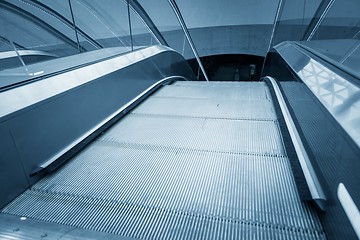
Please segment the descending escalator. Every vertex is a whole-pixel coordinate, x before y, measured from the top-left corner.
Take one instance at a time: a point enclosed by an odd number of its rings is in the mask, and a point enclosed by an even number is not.
[[[2,209],[3,213],[124,236],[145,239],[325,239],[325,234],[313,204],[301,200],[283,139],[270,90],[264,82],[179,82],[161,88],[55,172],[46,176]]]

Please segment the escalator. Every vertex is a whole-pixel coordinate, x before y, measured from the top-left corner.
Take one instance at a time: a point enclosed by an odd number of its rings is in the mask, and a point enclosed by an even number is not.
[[[122,236],[143,239],[326,239],[315,205],[303,200],[289,155],[291,155],[280,122],[281,117],[276,109],[276,100],[266,82],[202,82],[178,81],[162,87],[110,128],[98,137],[56,171],[47,175],[0,211],[6,214]]]

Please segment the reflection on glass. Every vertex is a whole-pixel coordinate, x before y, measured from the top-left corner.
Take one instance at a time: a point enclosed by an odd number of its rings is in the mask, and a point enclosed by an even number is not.
[[[334,61],[334,64],[339,66],[350,73],[359,77],[360,79],[360,40],[354,39],[333,39],[329,40],[316,40],[305,42],[299,42],[299,44],[304,46],[308,48],[319,55],[323,55],[324,57]]]
[[[312,39],[312,40],[335,39],[346,39],[359,38],[360,26],[360,19],[359,15],[360,7],[360,1],[354,0],[350,0],[346,1],[335,1],[334,3],[324,17],[324,18]]]
[[[72,7],[76,25],[81,30],[86,33],[103,48],[114,47],[124,47],[128,49],[131,45],[128,19],[127,7],[125,1],[112,0],[108,0],[105,5],[102,1],[71,0]],[[81,41],[80,45],[83,46],[86,42]]]
[[[19,10],[12,4],[7,5],[3,1],[0,6],[0,28],[1,32],[0,41],[0,71],[7,69],[15,69],[10,73],[6,73],[0,72],[0,76],[25,76],[29,75],[32,76],[35,74],[29,71],[26,65],[35,62],[47,60],[56,57],[53,53],[42,51],[39,47],[36,37],[31,35],[30,31],[26,28],[28,24],[34,26],[32,22],[27,19],[27,15]],[[32,47],[37,50],[29,50]]]
[[[360,1],[356,0],[350,0],[344,1],[336,0],[322,1],[318,0],[314,1],[304,0],[285,0],[283,4],[276,31],[274,35],[272,46],[284,41],[303,41],[299,43],[330,59],[335,64],[342,67],[347,71],[354,75],[360,77],[360,18],[359,14],[360,8]]]
[[[359,77],[360,77],[360,40],[357,40],[356,42],[348,52],[344,55],[340,61],[341,64],[348,67],[356,72]]]
[[[184,34],[180,25],[172,9],[167,0],[140,0],[138,1],[145,10],[159,30],[162,34],[169,45],[172,48],[180,53],[183,53],[184,46],[184,42],[186,42],[185,34]],[[161,11],[161,14],[158,13]]]
[[[178,52],[182,55],[187,59],[195,59],[195,56],[188,42],[180,24],[171,6],[167,0],[139,0],[140,5],[141,5],[152,20],[161,33],[164,38],[170,47]],[[200,68],[196,61],[193,67],[194,72],[198,72]],[[203,77],[200,73],[198,76],[203,80]]]
[[[310,59],[309,63],[305,67],[298,71],[298,74],[304,82],[337,120],[348,133],[357,143],[360,147],[360,125],[358,124],[360,120],[360,89],[356,86],[337,74],[331,71],[313,59]]]
[[[159,42],[146,24],[139,14],[133,9],[131,5],[129,5],[130,16],[131,30],[132,36],[133,46],[135,50],[144,47],[161,44]]]
[[[360,8],[360,2],[355,0],[351,1],[335,1],[334,3],[326,14],[323,20],[313,36],[312,40],[322,40],[320,41],[312,41],[305,44],[335,61],[341,66],[342,65],[352,73],[360,77],[360,49],[359,51],[360,43],[360,19],[359,14]]]
[[[9,0],[0,1],[0,18],[2,27],[0,37],[0,52],[4,58],[6,51],[8,56],[12,55],[17,57],[8,58],[6,64],[2,59],[0,71],[10,69],[6,72],[2,71],[2,75],[16,72],[15,68],[21,68],[29,76],[27,66],[51,59],[64,57],[96,50],[103,50],[99,55],[110,55],[108,52],[113,50],[113,54],[118,54],[131,50],[131,41],[129,29],[129,21],[126,0],[107,0],[105,4],[98,1],[74,0],[41,0],[37,1]],[[145,30],[144,26],[139,19],[134,18],[133,23],[138,35],[146,34],[145,40],[137,39],[139,46],[147,46],[155,42]],[[40,69],[36,66],[36,72],[46,73],[47,66],[43,65],[44,69]]]
[[[0,40],[0,71],[5,69],[18,67],[23,65],[21,60],[22,59],[18,57],[16,46],[20,49],[23,47],[11,41],[7,35],[8,35],[9,30],[8,30],[4,20],[6,17],[7,13],[1,12],[1,8],[0,10],[0,14],[4,17],[0,19],[0,33],[1,31]]]
[[[307,1],[309,0],[288,0],[283,2],[282,10],[277,23],[277,28],[273,38],[272,47],[279,43],[285,41],[289,40],[293,40],[298,41],[302,39],[307,28],[314,16],[322,0]]]
[[[9,34],[11,34],[13,39],[27,49],[43,51],[52,53],[60,57],[62,56],[66,56],[77,53],[77,45],[73,29],[54,16],[52,12],[46,12],[42,10],[41,6],[35,5],[37,4],[29,5],[22,1],[11,1],[11,3],[4,3],[7,7],[5,11],[9,11],[9,15],[6,21],[11,30]]]

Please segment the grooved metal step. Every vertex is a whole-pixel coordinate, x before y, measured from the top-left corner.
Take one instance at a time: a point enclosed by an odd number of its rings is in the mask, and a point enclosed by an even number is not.
[[[268,93],[268,89],[262,83],[210,83],[193,82],[178,82],[174,85],[164,87],[87,147],[55,173],[46,176],[2,210],[1,212],[65,225],[142,239],[325,239],[325,235],[316,212],[312,205],[302,202],[298,195],[294,179]],[[252,88],[260,97],[254,98]],[[189,93],[184,89],[192,89]]]
[[[265,86],[262,82],[258,87],[247,84],[242,87],[221,87],[221,84],[219,82],[219,87],[209,86],[207,84],[202,86],[198,83],[195,87],[189,86],[182,86],[172,85],[166,86],[159,90],[154,96],[161,97],[169,97],[174,98],[178,97],[185,98],[193,98],[197,99],[200,98],[224,100],[269,100],[271,99],[269,90]]]
[[[199,118],[215,118],[236,119],[251,120],[276,121],[276,115],[272,107],[272,103],[267,100],[253,101],[251,100],[235,101],[212,99],[198,99],[194,105],[194,99],[184,98],[151,97],[152,98],[143,103],[134,110],[133,113],[140,114],[150,114],[174,116],[194,117]],[[252,111],[252,109],[257,109],[257,111]]]
[[[192,118],[153,116],[148,116],[132,114],[98,139],[100,141],[122,143],[136,143],[146,145],[150,145],[196,149],[211,151],[242,153],[249,153],[269,155],[285,155],[281,138],[278,137],[280,133],[276,122],[235,120]]]
[[[192,223],[185,219],[201,219],[207,224],[219,224],[225,227],[227,223],[239,228],[243,225],[249,225],[268,234],[278,228],[280,232],[288,232],[296,236],[303,236],[313,240],[316,235],[322,236],[322,229],[312,207],[301,202],[297,194],[287,158],[231,154],[167,148],[135,146],[119,144],[96,142],[59,171],[43,179],[6,208],[4,212],[63,224],[139,238],[161,238],[160,230],[164,232],[170,232],[176,229],[180,230],[177,237],[181,238],[184,230],[189,231]],[[204,226],[198,228],[199,234],[207,234]],[[162,224],[161,229],[156,228],[158,224]]]

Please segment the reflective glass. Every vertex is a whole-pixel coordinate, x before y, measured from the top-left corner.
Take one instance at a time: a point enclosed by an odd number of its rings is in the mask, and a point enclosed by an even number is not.
[[[74,41],[74,35],[72,31],[65,31],[66,26],[48,12],[43,11],[40,5],[34,4],[27,4],[23,1],[17,0],[12,1],[0,1],[0,16],[3,28],[5,28],[2,32],[4,42],[11,43],[12,48],[17,50],[16,53],[19,58],[18,64],[14,64],[13,58],[2,59],[2,65],[4,69],[15,69],[10,73],[6,73],[2,72],[1,75],[18,75],[18,72],[23,72],[23,74],[31,75],[32,73],[28,71],[26,66],[35,63],[59,57],[66,56],[78,53],[76,41]]]
[[[182,55],[187,59],[195,59],[195,56],[193,52],[182,28],[171,6],[167,0],[139,0],[140,5],[142,6],[156,26],[161,33],[167,43],[170,47],[178,52]],[[193,68],[194,72],[199,72],[198,76],[200,79],[204,79],[202,76],[199,65],[196,63],[194,63]]]
[[[360,10],[360,1],[356,0],[348,0],[344,1],[336,0],[331,6],[327,12],[324,12],[323,17],[320,24],[310,42],[302,42],[300,43],[312,49],[334,61],[345,69],[352,74],[360,77],[360,18],[359,14]]]
[[[69,1],[67,0],[38,0],[39,3],[52,11],[57,14],[61,16],[66,19],[71,21],[72,16],[71,13],[69,6]]]
[[[93,1],[79,0],[70,0],[74,16],[75,24],[79,30],[77,33],[80,37],[80,31],[86,33],[89,39],[92,42],[99,44],[99,48],[120,47],[124,47],[124,51],[129,50],[131,45],[127,7],[126,2],[119,0]],[[80,45],[85,48],[88,43],[82,39],[81,40]]]
[[[1,31],[0,39],[0,79],[3,74],[1,74],[2,70],[10,68],[14,68],[23,66],[22,61],[22,59],[17,55],[19,54],[15,51],[19,50],[23,49],[23,47],[14,43],[7,34],[10,30],[9,30],[5,20],[5,19],[9,18],[7,16],[8,12],[3,12],[0,8],[0,12],[1,16],[3,16],[0,20],[0,33]],[[21,74],[26,74],[26,73],[25,69],[20,68],[18,72],[16,73]]]
[[[45,14],[44,20],[51,21],[51,25],[55,27],[61,32],[65,34],[75,43],[77,51],[74,54],[87,51],[95,50],[100,48],[92,38],[85,32],[77,26],[74,21],[75,19],[74,12],[70,5],[73,1],[65,0],[42,0],[38,2],[38,7],[46,11],[39,11]],[[71,54],[62,53],[65,56]],[[54,21],[55,18],[58,21]],[[74,20],[72,19],[74,15]],[[79,40],[79,45],[77,44]]]
[[[131,29],[132,37],[132,41],[134,49],[160,44],[156,37],[154,35],[149,28],[140,15],[140,13],[136,12],[133,7],[129,4],[130,15]]]
[[[340,63],[356,72],[359,77],[360,77],[360,42],[358,39],[357,42],[352,46],[351,50],[346,53],[341,60]]]
[[[322,0],[283,0],[283,5],[278,19],[277,26],[276,30],[273,37],[272,47],[281,42],[291,40],[297,41],[302,40],[306,30],[309,24],[313,18]]]
[[[185,35],[173,10],[169,4],[167,0],[139,0],[138,2],[140,3],[164,37],[169,46],[175,50],[182,54],[184,51],[184,44],[186,41]]]
[[[195,58],[195,56],[191,49],[184,32],[171,6],[167,0],[149,0],[140,0],[139,2],[143,7],[153,21],[156,26],[164,37],[168,45],[182,55],[187,59],[191,59]]]
[[[336,0],[328,11],[316,32],[312,40],[335,39],[345,39],[360,38],[360,18],[359,14],[360,10],[360,1],[356,0],[348,0],[344,1]]]
[[[299,42],[299,44],[311,49],[309,51],[314,51],[326,58],[329,58],[329,61],[334,61],[334,64],[342,66],[345,70],[354,75],[360,77],[360,40],[354,39],[332,39],[328,40],[315,40],[304,42],[306,41]]]
[[[28,66],[39,62],[57,58],[65,57],[94,50],[103,49],[99,56],[108,56],[125,52],[131,50],[131,43],[129,27],[129,21],[126,1],[111,0],[101,1],[71,0],[41,0],[37,1],[21,0],[4,0],[0,2],[0,19],[1,23],[0,46],[0,53],[2,53],[1,68],[1,75],[21,75],[36,76],[30,71],[35,71],[36,75],[46,74],[49,69],[55,70],[54,65],[45,65],[33,67]],[[88,55],[82,59],[93,59],[95,55]],[[70,65],[64,62],[58,66]],[[18,58],[11,57],[3,58],[10,55]]]

